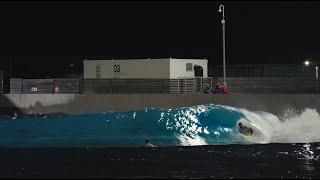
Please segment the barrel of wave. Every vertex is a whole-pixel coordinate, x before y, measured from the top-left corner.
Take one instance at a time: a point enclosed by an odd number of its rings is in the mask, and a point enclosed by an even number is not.
[[[236,123],[237,128],[236,128],[239,134],[246,142],[251,143],[271,143],[274,130],[280,123],[278,117],[270,113],[259,111],[252,111],[252,112],[245,109],[239,109],[235,108],[234,110],[241,112],[244,116]],[[253,136],[246,136],[240,133],[239,132],[238,127],[238,123],[241,123],[240,122],[245,126],[249,127],[253,129]],[[230,107],[225,107],[228,108],[232,108]]]
[[[196,125],[198,130],[201,126],[207,133],[199,133],[195,131],[188,132],[193,136],[186,136],[183,132],[182,134],[178,133],[178,138],[181,145],[210,145],[219,144],[242,143],[270,143],[273,135],[273,131],[279,123],[278,117],[272,114],[265,112],[252,112],[245,109],[220,105],[209,104],[207,105],[186,108],[182,112],[180,108],[179,111],[172,114],[179,117],[178,119],[173,118],[176,123],[180,121],[180,117],[191,122],[182,122],[174,128],[181,129],[181,125],[191,124]],[[246,126],[252,128],[254,132],[254,136],[246,136],[240,133],[239,134],[238,123],[242,122]],[[190,114],[190,110],[194,111],[195,113]],[[185,128],[190,130],[189,127]]]

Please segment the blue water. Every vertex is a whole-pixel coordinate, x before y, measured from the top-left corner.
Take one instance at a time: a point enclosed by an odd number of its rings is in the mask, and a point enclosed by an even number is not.
[[[5,178],[75,178],[79,177],[132,178],[150,177],[159,178],[298,178],[319,178],[320,162],[320,117],[317,110],[307,108],[300,114],[288,111],[285,116],[276,116],[270,113],[212,104],[170,109],[151,108],[123,113],[109,112],[81,115],[48,117],[24,117],[14,120],[7,118],[0,119],[0,177]],[[254,129],[254,136],[250,137],[241,135],[237,129],[238,121]],[[146,138],[159,148],[141,148]]]
[[[232,107],[210,104],[188,107],[184,107],[172,109],[167,109],[149,108],[137,111],[124,112],[124,113],[109,112],[81,115],[76,115],[53,117],[23,117],[15,120],[0,118],[0,147],[102,147],[138,147],[143,146],[144,139],[149,139],[151,143],[157,146],[178,146],[201,145],[238,144],[255,143],[259,143],[270,140],[271,129],[279,125],[278,119],[274,115],[264,112],[251,112],[247,110]],[[238,133],[237,124],[240,121],[252,127],[255,131],[257,139],[250,139]]]

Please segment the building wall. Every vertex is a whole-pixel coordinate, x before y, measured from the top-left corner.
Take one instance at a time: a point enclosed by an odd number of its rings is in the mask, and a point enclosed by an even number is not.
[[[207,60],[193,59],[168,59],[153,59],[123,60],[84,60],[84,79],[97,79],[96,67],[98,63],[100,66],[100,78],[102,79],[106,78],[107,79],[119,78],[120,79],[140,79],[138,78],[147,79],[165,79],[190,78],[194,78],[194,65],[199,65],[203,67],[203,77],[208,77]],[[186,71],[186,63],[192,63],[192,71]]]
[[[100,63],[100,72],[101,70],[100,77],[101,79],[105,78],[110,79],[116,78],[123,79],[137,79],[141,78],[146,79],[169,79],[169,59],[156,59],[150,60],[146,59],[144,60],[84,60],[84,79],[96,78],[96,65]]]
[[[83,73],[84,79],[87,79],[96,78],[96,62],[92,61],[85,60],[84,62],[83,60]]]
[[[205,60],[195,59],[171,59],[170,64],[170,79],[187,78],[194,78],[194,65],[197,65],[202,66],[203,70],[203,77],[208,77],[208,72],[207,63],[208,61],[204,59]],[[188,63],[192,63],[192,71],[186,71],[186,64]]]

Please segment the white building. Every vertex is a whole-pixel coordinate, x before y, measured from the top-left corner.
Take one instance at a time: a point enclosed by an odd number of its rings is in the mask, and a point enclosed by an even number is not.
[[[141,59],[119,60],[84,60],[84,79],[178,79],[183,78],[204,77],[204,78],[208,77],[208,67],[207,69],[208,59],[185,59],[165,58],[163,59]]]

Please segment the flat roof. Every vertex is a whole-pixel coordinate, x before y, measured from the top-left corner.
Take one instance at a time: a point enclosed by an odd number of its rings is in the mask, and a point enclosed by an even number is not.
[[[152,58],[136,59],[86,59],[83,61],[113,61],[111,60],[115,61],[119,61],[118,60],[122,61],[129,60],[206,60],[207,62],[207,59],[203,58],[205,59],[199,59],[185,58],[187,59],[181,58],[173,58],[169,57],[171,58]]]

